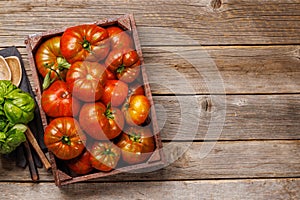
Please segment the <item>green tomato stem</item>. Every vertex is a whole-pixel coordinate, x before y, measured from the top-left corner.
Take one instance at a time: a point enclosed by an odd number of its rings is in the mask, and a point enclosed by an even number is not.
[[[104,155],[108,155],[115,156],[115,153],[111,151],[111,149],[110,148],[106,148],[105,151],[104,150],[102,154]]]
[[[114,119],[114,113],[115,112],[111,111],[111,104],[110,102],[107,106],[107,108],[105,112],[105,116],[109,119]]]
[[[137,133],[133,132],[131,133],[129,133],[129,138],[131,141],[140,143],[141,137],[141,135]]]
[[[123,64],[117,68],[116,72],[120,74],[121,73],[124,71],[125,67]]]
[[[69,137],[67,136],[63,136],[61,140],[63,144],[71,145],[71,141]]]
[[[71,64],[67,62],[65,58],[61,57],[57,57],[57,60],[56,58],[58,65],[58,67],[59,71],[63,71],[65,69],[69,69],[71,65]]]
[[[89,52],[89,53],[93,52],[91,50],[91,45],[89,41],[88,40],[87,41],[85,37],[82,43],[81,43],[83,48]]]
[[[107,118],[110,119],[114,119],[114,115],[113,117],[112,112],[107,113],[109,114],[106,113]]]

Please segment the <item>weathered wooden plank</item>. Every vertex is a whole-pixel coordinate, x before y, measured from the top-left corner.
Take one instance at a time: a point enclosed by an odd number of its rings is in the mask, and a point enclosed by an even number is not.
[[[147,45],[189,45],[197,43],[204,45],[253,44],[299,44],[300,31],[299,30],[300,8],[298,0],[279,0],[275,1],[271,0],[266,0],[262,2],[259,0],[248,1],[228,0],[222,0],[220,6],[214,7],[212,5],[213,0],[191,0],[183,2],[179,0],[159,0],[151,1],[129,0],[108,1],[88,0],[83,1],[65,0],[46,0],[48,1],[37,0],[33,1],[28,0],[0,1],[0,16],[1,20],[0,27],[1,46],[7,46],[13,44],[18,46],[23,45],[24,37],[29,34],[46,31],[45,30],[89,22],[108,17],[120,15],[126,13],[134,13],[140,34],[142,46]]]
[[[220,199],[224,200],[261,199],[300,199],[300,193],[299,189],[300,185],[300,179],[263,179],[259,180],[234,180],[202,181],[182,181],[160,182],[138,182],[96,183],[69,185],[61,189],[57,187],[52,183],[42,183],[38,184],[24,183],[0,183],[1,192],[0,197],[2,199],[54,199],[84,199],[95,200],[100,198],[103,199],[159,199]],[[49,191],[51,191],[51,195],[49,195]]]
[[[300,139],[300,102],[299,95],[232,95],[226,96],[216,95],[206,96],[201,95],[199,96],[154,96],[154,101],[158,118],[159,125],[162,129],[161,135],[164,140],[211,140],[215,139],[220,140],[249,140],[262,139],[266,140],[279,139]]]
[[[153,94],[213,94],[217,93],[236,94],[255,94],[260,93],[264,94],[269,93],[273,94],[278,93],[300,93],[300,46],[295,46],[271,46],[267,47],[263,46],[245,47],[149,47],[142,48],[145,60],[148,76]],[[19,48],[26,66],[27,74],[31,79],[31,71],[28,60],[26,49]]]
[[[300,50],[300,46],[278,46],[264,47],[257,46],[253,47],[163,47],[143,48],[146,66],[150,70],[147,70],[152,87],[154,93],[164,94],[183,93],[201,94],[206,93],[210,94],[221,93],[231,94],[236,93],[299,93],[300,91]]]
[[[164,150],[168,161],[170,165],[160,170],[151,172],[118,174],[118,175],[96,180],[99,181],[132,181],[145,180],[149,181],[168,180],[189,180],[210,179],[243,178],[276,178],[280,177],[295,178],[300,176],[300,140],[293,141],[263,141],[219,142],[216,143],[212,142],[200,142],[164,143]],[[20,169],[15,166],[14,162],[1,158],[0,169],[0,180],[5,181],[31,181],[28,169]],[[52,181],[53,179],[51,174],[42,169],[39,172],[41,180],[47,181]]]

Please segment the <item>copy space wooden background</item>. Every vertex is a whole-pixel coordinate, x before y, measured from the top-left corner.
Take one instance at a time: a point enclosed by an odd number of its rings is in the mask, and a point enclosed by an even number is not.
[[[179,159],[166,168],[154,172],[141,174],[124,174],[90,182],[70,185],[59,190],[54,184],[52,175],[43,169],[39,169],[40,179],[38,184],[31,182],[29,171],[15,167],[15,163],[2,158],[0,164],[0,199],[32,199],[36,198],[51,199],[72,199],[76,198],[97,199],[176,199],[300,199],[300,39],[300,0],[190,0],[186,1],[176,0],[122,0],[113,1],[79,0],[0,0],[0,48],[16,45],[23,56],[29,78],[31,73],[24,43],[24,39],[27,35],[51,29],[91,22],[104,18],[117,16],[127,13],[134,13],[142,48],[146,63],[161,63],[161,66],[149,65],[148,77],[163,84],[152,84],[154,103],[165,107],[166,115],[160,114],[158,109],[159,118],[166,117],[162,132],[164,145],[175,144],[165,154],[170,161],[180,155]],[[204,81],[191,63],[174,52],[179,50],[189,55],[191,59],[203,62],[202,75],[215,72],[204,64],[213,60],[224,83],[224,93],[219,93],[219,98],[227,100],[225,106],[219,102],[217,95],[213,101],[210,92],[205,86]],[[188,104],[191,97],[196,100],[200,116],[191,114],[190,126],[179,131],[181,114],[180,103]],[[226,116],[222,133],[215,144],[214,140],[205,140],[209,123],[222,116],[225,110]],[[189,84],[193,85],[194,93],[188,93],[184,90],[170,91],[164,84],[172,88],[179,86],[184,89],[179,77],[169,76],[169,72],[175,70],[185,77]],[[203,145],[214,145],[208,155],[203,158],[199,153]],[[192,121],[199,117],[200,122],[196,135],[192,134],[194,129]],[[204,51],[207,56],[199,57],[194,51]],[[184,35],[191,40],[186,40],[177,35]]]

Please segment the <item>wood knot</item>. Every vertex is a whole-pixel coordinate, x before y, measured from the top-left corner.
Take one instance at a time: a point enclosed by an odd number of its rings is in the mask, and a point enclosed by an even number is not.
[[[211,112],[212,104],[211,99],[206,98],[201,102],[201,106],[202,110],[206,111],[207,112]]]
[[[219,9],[222,5],[222,0],[212,0],[210,5],[212,5],[210,6],[214,9]]]
[[[297,49],[295,52],[295,57],[300,60],[300,49]]]

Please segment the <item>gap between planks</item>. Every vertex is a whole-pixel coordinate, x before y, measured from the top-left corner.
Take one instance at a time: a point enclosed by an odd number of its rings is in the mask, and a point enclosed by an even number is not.
[[[244,177],[238,178],[209,178],[189,179],[168,179],[164,180],[160,179],[142,180],[115,180],[117,181],[109,180],[105,180],[97,179],[93,180],[83,181],[76,183],[72,183],[75,184],[80,184],[107,183],[126,183],[130,182],[135,183],[141,183],[162,182],[176,182],[180,181],[189,182],[198,182],[196,181],[204,182],[217,181],[215,182],[234,181],[262,181],[266,180],[266,181],[270,180],[272,181],[279,180],[277,181],[291,179],[300,181],[300,176],[296,176],[294,177],[248,177],[242,178]],[[54,185],[55,181],[53,180],[38,180],[38,181],[34,183],[33,181],[29,180],[0,180],[0,184],[10,183],[33,184],[44,184],[53,183]],[[27,167],[26,169],[23,170],[27,170]]]

